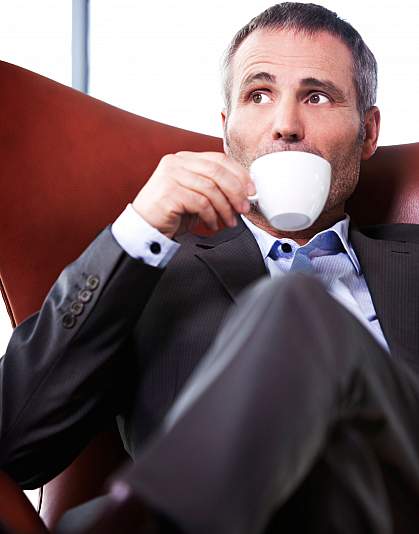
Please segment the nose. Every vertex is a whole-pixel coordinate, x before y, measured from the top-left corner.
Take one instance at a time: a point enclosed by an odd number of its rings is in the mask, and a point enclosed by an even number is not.
[[[303,120],[301,116],[297,101],[291,97],[284,97],[276,105],[275,114],[272,126],[272,139],[290,142],[295,142],[300,141],[305,137]]]

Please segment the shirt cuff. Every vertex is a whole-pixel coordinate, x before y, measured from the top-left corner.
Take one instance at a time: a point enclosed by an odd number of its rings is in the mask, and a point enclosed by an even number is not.
[[[130,203],[111,226],[111,231],[115,239],[128,255],[135,259],[142,260],[148,265],[157,267],[164,268],[174,255],[180,246],[180,244],[166,237],[144,220],[134,209]]]

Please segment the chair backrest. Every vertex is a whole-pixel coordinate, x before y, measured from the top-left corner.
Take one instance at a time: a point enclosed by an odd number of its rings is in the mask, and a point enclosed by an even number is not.
[[[13,325],[17,324],[39,308],[49,288],[63,267],[75,258],[102,228],[113,221],[149,177],[163,155],[183,150],[222,150],[222,141],[218,138],[198,134],[152,121],[111,106],[29,71],[0,61],[0,100],[2,104],[2,120],[0,124],[0,169],[1,183],[0,206],[0,287]],[[410,145],[379,148],[373,159],[363,165],[360,184],[349,205],[349,211],[357,223],[419,222],[419,143]],[[112,430],[107,436],[99,436],[72,466],[45,487],[44,502],[41,514],[48,526],[52,526],[65,509],[100,493],[104,479],[126,457],[115,434]]]
[[[222,141],[217,138],[198,134],[155,122],[118,109],[29,71],[0,61],[0,100],[2,104],[2,119],[0,123],[0,172],[1,182],[0,205],[0,285],[3,297],[13,325],[18,324],[39,308],[50,287],[64,266],[75,259],[91,240],[120,213],[127,203],[132,200],[164,154],[184,150],[222,150]],[[53,526],[63,511],[100,493],[107,475],[127,458],[116,431],[112,429],[98,437],[65,472],[45,486],[41,515],[48,526]]]

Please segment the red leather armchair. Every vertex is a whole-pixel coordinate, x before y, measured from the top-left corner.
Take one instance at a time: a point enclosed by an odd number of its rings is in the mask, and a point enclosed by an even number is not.
[[[2,120],[0,124],[0,171],[1,183],[0,206],[0,288],[13,325],[17,324],[39,308],[49,288],[63,267],[75,258],[104,226],[112,222],[148,178],[163,155],[181,150],[223,150],[220,139],[175,128],[128,113],[26,70],[0,61],[0,100],[2,104]],[[349,204],[348,211],[358,224],[397,222],[419,223],[419,143],[379,148],[373,159],[363,164],[360,184]],[[115,430],[111,428],[108,433],[98,436],[73,464],[60,475],[45,486],[41,516],[48,528],[52,527],[65,510],[101,493],[107,476],[127,459]],[[0,478],[1,502],[10,501],[10,507],[0,507],[0,519],[19,532],[42,532],[43,524],[38,522],[37,530],[22,530],[14,516],[6,520],[6,512],[11,512],[13,502],[23,511],[22,496],[11,497],[13,484],[7,477]]]

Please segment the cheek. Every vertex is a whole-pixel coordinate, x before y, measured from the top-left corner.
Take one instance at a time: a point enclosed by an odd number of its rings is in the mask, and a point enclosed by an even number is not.
[[[228,132],[230,136],[234,136],[247,137],[252,130],[253,130],[253,126],[257,125],[258,121],[251,119],[247,114],[240,112],[234,111],[230,116],[228,123]]]
[[[263,118],[260,113],[253,113],[239,111],[232,112],[227,121],[226,135],[227,135],[231,143],[245,147],[250,151],[262,143],[267,134],[268,129],[266,119]]]
[[[337,132],[333,135],[324,135],[322,131],[318,136],[314,135],[306,137],[306,142],[309,142],[309,145],[317,150],[320,155],[329,161],[332,165],[337,162],[346,161],[354,157],[357,151],[357,136],[355,132],[351,131],[350,133],[340,131],[342,132]]]
[[[225,138],[231,151],[233,156],[237,150],[243,151],[244,147],[248,145],[250,141],[248,137],[249,129],[241,121],[237,121],[236,118],[231,118],[227,123],[225,131]]]
[[[345,114],[331,113],[313,115],[306,120],[306,127],[305,134],[310,140],[317,141],[325,146],[336,147],[343,147],[347,150],[348,146],[352,146],[354,140],[358,138],[359,130],[360,126],[359,119],[354,118],[352,114],[349,116]]]

